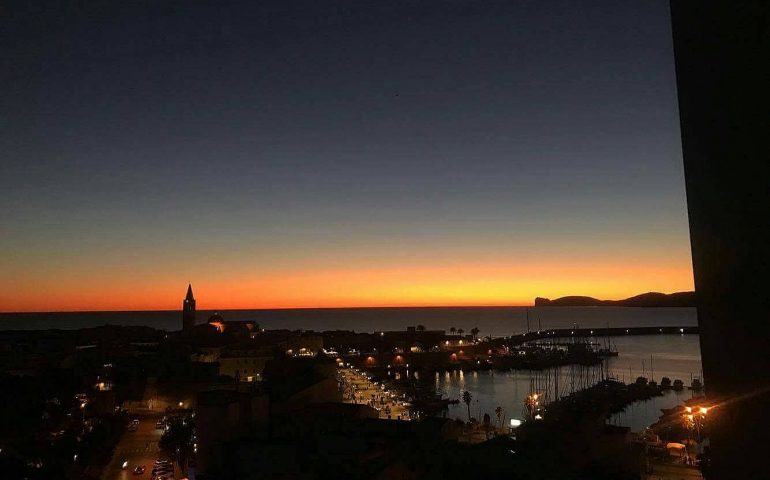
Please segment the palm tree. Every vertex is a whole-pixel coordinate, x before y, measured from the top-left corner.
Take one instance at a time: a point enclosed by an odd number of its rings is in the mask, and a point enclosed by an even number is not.
[[[457,329],[455,327],[451,327],[449,330],[452,335],[454,335],[456,333]]]
[[[499,406],[495,408],[495,413],[498,419],[498,422],[501,429],[503,428],[504,409],[501,409],[503,408]]]
[[[475,342],[476,338],[477,340],[477,336],[480,331],[477,327],[475,327],[471,329],[471,333]]]
[[[424,332],[426,329],[427,328],[423,325],[417,325],[416,330],[418,332]]]
[[[472,399],[470,392],[466,390],[463,394],[462,397],[463,402],[467,405],[469,422],[471,421],[471,417],[470,406]]]
[[[458,335],[462,336],[464,333],[465,332],[464,329],[461,328],[457,330]]]

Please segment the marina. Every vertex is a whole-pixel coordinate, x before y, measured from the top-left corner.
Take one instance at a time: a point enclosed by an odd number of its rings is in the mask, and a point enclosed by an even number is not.
[[[512,355],[492,353],[484,362],[471,356],[462,361],[452,361],[448,354],[446,363],[422,363],[419,354],[400,354],[403,363],[367,367],[363,356],[356,357],[363,372],[377,382],[409,401],[415,415],[441,416],[466,421],[471,417],[478,419],[502,410],[507,419],[525,420],[527,415],[525,406],[528,396],[537,391],[543,405],[586,391],[603,382],[619,387],[630,384],[630,390],[615,389],[616,396],[604,413],[608,424],[640,431],[658,420],[662,409],[673,407],[699,393],[698,385],[701,368],[698,335],[678,333],[676,328],[671,328],[669,333],[646,335],[631,329],[628,335],[613,339],[612,344],[618,355],[604,356],[597,354],[603,344],[600,337],[583,337],[578,341],[568,338],[553,338],[542,344],[543,340],[522,343]],[[565,354],[543,354],[550,348],[564,353],[570,345],[578,345],[593,353],[580,361]],[[525,357],[538,354],[539,362],[503,359]],[[473,397],[469,405],[462,401],[465,391]],[[521,368],[504,367],[518,362]]]

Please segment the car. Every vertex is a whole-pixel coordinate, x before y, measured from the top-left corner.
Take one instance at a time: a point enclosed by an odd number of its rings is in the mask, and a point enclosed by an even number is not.
[[[165,424],[162,420],[158,420],[156,423],[156,429],[163,429],[165,428]]]
[[[153,469],[152,474],[158,476],[156,475],[172,474],[173,472],[173,468],[171,467],[165,468],[167,467],[162,467],[164,468],[157,468]]]
[[[146,466],[142,465],[141,465],[134,468],[133,473],[135,475],[140,475],[144,474],[146,470]]]

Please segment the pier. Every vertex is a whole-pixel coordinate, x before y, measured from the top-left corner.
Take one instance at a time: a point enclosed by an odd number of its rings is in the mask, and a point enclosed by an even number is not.
[[[491,340],[493,345],[510,344],[520,344],[536,340],[557,338],[615,337],[633,335],[690,334],[699,334],[699,328],[696,326],[651,326],[647,327],[635,327],[579,328],[566,328],[546,329],[527,332],[506,337],[498,337]]]

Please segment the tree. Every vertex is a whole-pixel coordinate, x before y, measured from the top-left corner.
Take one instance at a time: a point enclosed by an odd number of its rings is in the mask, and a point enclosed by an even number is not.
[[[475,327],[471,329],[471,333],[473,337],[474,340],[478,339],[477,338],[477,336],[480,331],[477,327]]]
[[[463,331],[465,330],[461,328],[457,330],[457,333],[461,336],[463,335],[465,331]]]
[[[423,325],[417,325],[416,330],[418,332],[424,332],[426,329],[427,328]]]
[[[501,429],[503,428],[503,424],[505,411],[502,407],[498,406],[495,410],[495,413],[498,419],[498,422]]]
[[[456,332],[458,330],[454,327],[451,327],[449,331],[453,336]]]
[[[175,460],[179,467],[185,470],[187,461],[193,452],[192,442],[192,438],[194,427],[189,418],[184,420],[175,417],[171,422],[167,431],[162,436],[159,442],[160,447],[169,453]]]
[[[463,394],[462,397],[463,402],[467,405],[468,416],[469,422],[471,421],[471,417],[470,406],[472,400],[472,396],[470,392],[466,390]]]

